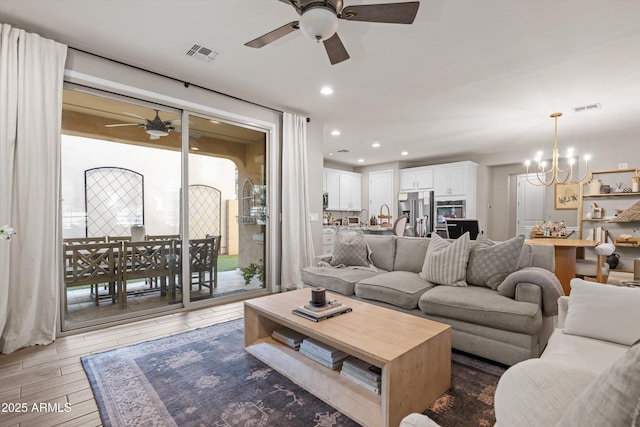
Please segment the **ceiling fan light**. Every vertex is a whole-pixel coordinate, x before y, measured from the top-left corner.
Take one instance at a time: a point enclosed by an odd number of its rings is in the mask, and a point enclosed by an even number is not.
[[[147,129],[146,131],[149,135],[159,137],[166,136],[169,134],[168,132],[164,130],[154,129]]]
[[[329,8],[319,6],[305,11],[300,18],[299,23],[300,30],[308,37],[319,42],[326,40],[333,36],[336,32],[338,27],[338,19],[335,12]]]

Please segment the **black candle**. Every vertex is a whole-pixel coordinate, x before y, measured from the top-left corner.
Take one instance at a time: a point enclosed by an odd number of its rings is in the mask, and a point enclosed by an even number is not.
[[[323,288],[312,288],[311,293],[311,303],[316,306],[322,306],[326,304],[326,296],[325,289]]]

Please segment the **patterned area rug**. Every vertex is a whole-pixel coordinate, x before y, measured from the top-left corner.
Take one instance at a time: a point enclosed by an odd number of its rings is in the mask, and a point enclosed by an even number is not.
[[[499,378],[503,374],[507,367],[493,362],[455,351],[452,354],[452,377],[451,388],[431,405],[424,413],[443,427],[465,426],[490,427],[495,425],[494,396]]]
[[[350,427],[358,424],[293,383],[243,350],[243,321],[240,319],[188,332],[82,358],[82,363],[87,374],[105,426],[134,425],[138,426],[293,427]],[[503,368],[454,352],[452,368],[452,388],[435,402],[426,413],[443,426],[493,426],[493,392]]]

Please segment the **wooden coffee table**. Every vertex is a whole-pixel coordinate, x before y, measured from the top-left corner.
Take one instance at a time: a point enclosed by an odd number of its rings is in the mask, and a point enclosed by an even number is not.
[[[337,294],[327,293],[327,298],[335,299],[353,308],[352,312],[322,321],[317,323],[292,314],[291,310],[310,301],[311,289],[301,289],[295,291],[271,295],[246,301],[244,305],[245,337],[245,347],[248,352],[335,408],[367,427],[396,427],[407,414],[424,410],[450,387],[451,373],[451,326],[348,298]],[[288,327],[382,368],[382,382],[380,395],[365,389],[341,376],[338,370],[330,370],[271,338],[271,332],[283,326]]]

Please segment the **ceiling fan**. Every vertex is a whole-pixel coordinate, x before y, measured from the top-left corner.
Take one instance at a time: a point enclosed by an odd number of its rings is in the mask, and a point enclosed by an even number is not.
[[[413,23],[419,7],[419,1],[397,3],[345,6],[342,0],[278,0],[292,6],[300,16],[300,20],[290,22],[245,44],[247,47],[260,48],[294,31],[299,29],[308,37],[318,42],[322,41],[332,66],[350,58],[337,33],[338,20],[358,21],[380,23],[386,23],[409,24]]]
[[[159,110],[155,110],[155,118],[151,120],[136,114],[126,112],[122,113],[145,121],[142,123],[127,123],[104,125],[107,127],[138,126],[136,127],[144,128],[146,132],[150,135],[150,139],[158,139],[163,136],[167,136],[170,131],[175,131],[181,120],[175,120],[163,121],[159,116]]]

